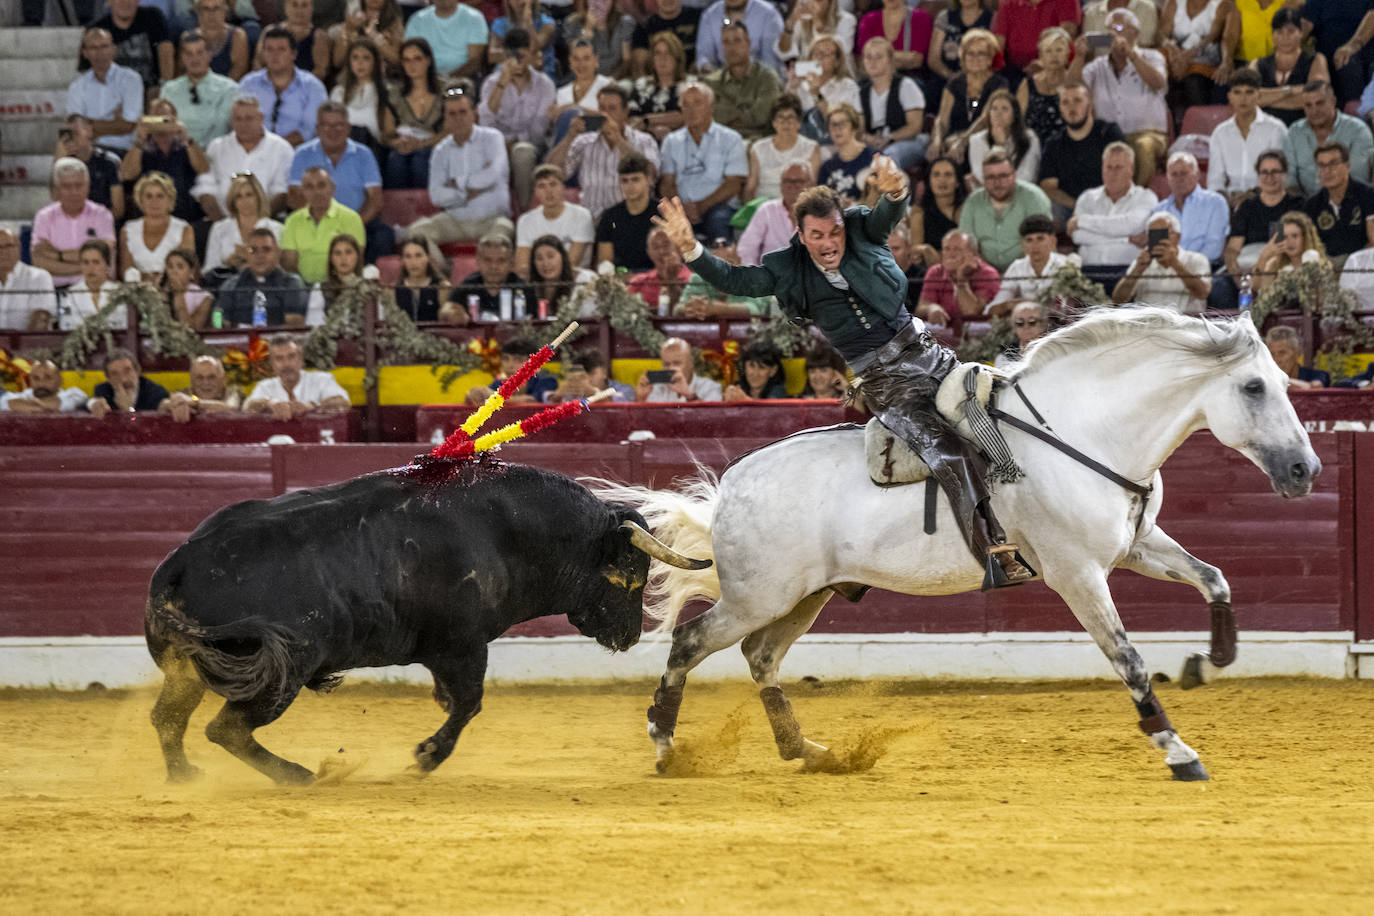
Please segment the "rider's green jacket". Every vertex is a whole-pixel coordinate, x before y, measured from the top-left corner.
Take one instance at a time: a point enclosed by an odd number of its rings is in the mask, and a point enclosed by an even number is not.
[[[907,279],[887,248],[887,238],[906,214],[907,199],[895,201],[883,195],[875,207],[848,207],[843,213],[847,245],[838,270],[849,286],[849,291],[837,290],[827,282],[796,234],[786,247],[764,254],[761,266],[732,266],[705,251],[687,265],[713,287],[729,294],[749,296],[775,296],[782,311],[792,319],[809,319],[820,327],[847,358],[858,354],[845,345],[846,339],[865,344],[860,351],[884,342],[912,320],[905,306]]]

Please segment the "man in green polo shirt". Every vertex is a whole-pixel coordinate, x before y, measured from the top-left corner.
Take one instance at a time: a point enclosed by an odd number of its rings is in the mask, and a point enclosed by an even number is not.
[[[984,157],[984,186],[969,196],[960,215],[959,228],[977,239],[983,258],[1002,274],[1022,254],[1019,227],[1026,217],[1035,214],[1052,216],[1051,205],[1045,193],[1036,185],[1017,179],[1015,169],[1006,153],[1000,150],[993,150]]]
[[[230,113],[233,101],[238,95],[238,82],[210,70],[211,55],[205,38],[198,30],[190,30],[182,33],[178,43],[185,74],[162,85],[160,96],[174,103],[178,116],[192,138],[203,147],[208,147],[211,141],[228,133],[230,129]]]
[[[358,213],[334,200],[334,182],[322,167],[312,167],[305,172],[301,182],[301,189],[306,201],[306,206],[291,213],[285,222],[281,237],[282,265],[288,271],[298,273],[307,284],[323,283],[327,277],[329,247],[336,235],[345,234],[353,236],[362,248],[365,244],[364,226]]]

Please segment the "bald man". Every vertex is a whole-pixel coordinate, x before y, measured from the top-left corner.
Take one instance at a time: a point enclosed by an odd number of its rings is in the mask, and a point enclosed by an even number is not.
[[[81,389],[73,387],[61,388],[62,378],[60,368],[51,360],[45,359],[34,362],[30,375],[30,387],[15,393],[0,392],[0,409],[16,413],[37,414],[79,412],[85,403],[86,395]]]

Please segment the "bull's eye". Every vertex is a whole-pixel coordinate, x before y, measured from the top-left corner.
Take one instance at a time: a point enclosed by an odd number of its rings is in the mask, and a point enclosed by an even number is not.
[[[1264,383],[1259,378],[1248,382],[1243,386],[1243,390],[1247,395],[1256,396],[1263,394],[1265,389]]]

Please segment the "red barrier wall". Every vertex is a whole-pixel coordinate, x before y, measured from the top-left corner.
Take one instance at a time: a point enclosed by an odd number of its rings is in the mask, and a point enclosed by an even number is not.
[[[0,555],[5,557],[7,600],[0,603],[0,636],[138,635],[147,580],[158,563],[206,514],[223,505],[403,464],[423,446],[392,445],[0,447]],[[1272,494],[1261,472],[1204,433],[1192,437],[1164,467],[1166,494],[1161,523],[1184,547],[1223,569],[1232,584],[1241,627],[1254,630],[1355,630],[1363,638],[1374,638],[1374,575],[1359,576],[1359,569],[1374,569],[1374,531],[1361,539],[1356,518],[1374,519],[1374,436],[1344,432],[1312,435],[1325,468],[1311,498],[1287,502]],[[1077,630],[1077,625],[1058,597],[1036,584],[1014,591],[923,600],[876,591],[855,606],[834,598],[816,625],[818,632],[953,632]],[[730,458],[775,437],[673,440],[577,445],[541,441],[512,443],[503,452],[504,458],[573,474],[606,476],[660,487],[692,472],[694,459],[720,470]],[[1112,581],[1126,627],[1136,631],[1206,629],[1206,606],[1191,588],[1118,572]],[[546,618],[514,631],[528,636],[570,632],[563,620]]]

